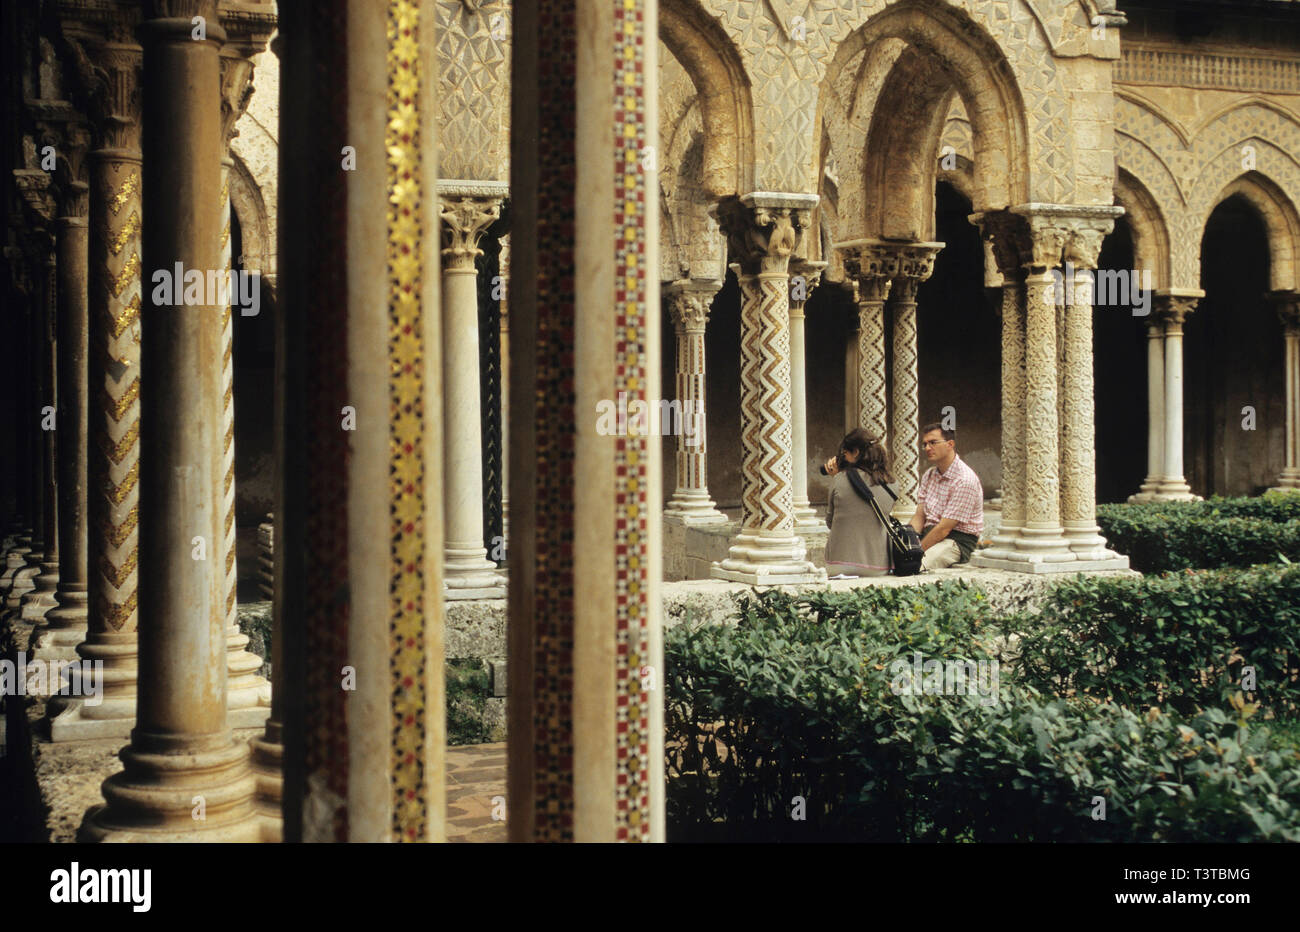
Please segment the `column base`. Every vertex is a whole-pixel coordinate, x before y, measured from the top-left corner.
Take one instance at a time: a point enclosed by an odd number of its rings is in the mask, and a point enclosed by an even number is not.
[[[818,527],[825,529],[825,519],[806,499],[802,502],[796,501],[793,509],[796,528],[805,528]]]
[[[39,566],[28,565],[17,569],[11,579],[11,583],[4,602],[4,608],[8,611],[17,612],[21,609],[22,599],[35,588],[35,577],[40,573]]]
[[[235,624],[227,629],[227,711],[262,707],[269,710],[271,699],[271,687],[270,682],[256,673],[263,665],[263,659],[244,649],[250,640]]]
[[[1014,559],[991,554],[988,550],[973,553],[969,563],[972,567],[996,569],[1011,572],[1034,574],[1091,572],[1129,569],[1129,559],[1125,556],[1107,551],[1108,556],[1103,559],[1077,559],[1070,557],[1063,561],[1046,562],[1042,555],[1021,553]]]
[[[45,613],[43,626],[36,630],[30,643],[32,658],[38,660],[62,660],[79,661],[76,647],[86,640],[88,606],[86,592],[64,592],[56,594],[54,607]]]
[[[1292,491],[1300,489],[1300,468],[1292,467],[1286,467],[1278,477],[1277,484],[1269,489],[1269,491]]]
[[[1202,501],[1202,497],[1193,493],[1190,487],[1182,476],[1161,479],[1158,489],[1151,499],[1153,501]]]
[[[982,550],[978,549],[972,554],[971,562],[973,566],[976,557],[982,555],[994,559],[1011,559],[1016,550],[1016,543],[1019,539],[1020,529],[1018,525],[1000,525],[998,530],[991,539],[990,546]]]
[[[57,606],[56,596],[59,577],[57,563],[41,563],[39,574],[34,577],[32,589],[21,598],[20,609],[22,619],[30,622],[43,620],[47,612]]]
[[[789,532],[765,532],[748,530],[740,533],[730,547],[728,559],[712,564],[710,577],[757,586],[792,585],[824,583],[827,579],[826,570],[805,559],[806,547],[802,539]]]
[[[728,519],[720,512],[706,490],[678,488],[665,506],[662,513],[665,518],[671,518],[686,526],[701,526],[726,523]]]
[[[13,584],[15,574],[28,565],[31,549],[29,542],[19,541],[4,551],[4,569],[0,576],[0,591],[8,592]]]
[[[279,728],[274,721],[268,720],[267,732],[263,737],[250,740],[251,764],[256,786],[255,809],[262,822],[264,842],[277,843],[282,841],[283,830],[282,809],[283,780],[282,776],[283,756],[283,745],[278,741]]]
[[[78,842],[261,842],[264,828],[252,804],[256,785],[249,764],[249,747],[233,740],[229,731],[182,740],[173,737],[142,735],[138,728],[132,732],[132,744],[119,752],[125,769],[103,782],[103,794],[108,803],[88,810],[78,833]],[[141,744],[168,750],[141,750]]]
[[[128,738],[136,720],[137,642],[136,633],[101,632],[89,634],[84,642],[76,648],[76,653],[83,662],[99,664],[100,700],[93,705],[83,697],[52,696],[46,707],[46,717],[49,724],[51,741],[55,742],[101,738]]]
[[[1160,481],[1159,477],[1146,476],[1139,488],[1138,492],[1128,497],[1127,503],[1143,503],[1157,500],[1157,496],[1159,491]]]
[[[486,548],[449,548],[445,549],[444,578],[444,600],[463,600],[507,598],[506,580],[500,573],[495,563],[486,559]]]

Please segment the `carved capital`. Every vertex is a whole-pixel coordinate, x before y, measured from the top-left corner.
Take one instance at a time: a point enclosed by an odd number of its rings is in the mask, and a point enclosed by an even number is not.
[[[1102,238],[1113,229],[1114,220],[1124,213],[1123,208],[1102,206],[1046,204],[1031,203],[1012,208],[1011,213],[1023,218],[1028,228],[1028,249],[1022,255],[1022,265],[1031,272],[1055,268],[1063,264],[1063,259],[1074,262],[1076,266],[1094,269]],[[1088,261],[1076,261],[1066,253],[1073,249],[1078,258]]]
[[[706,328],[712,301],[723,284],[718,280],[699,279],[685,279],[664,286],[663,292],[668,301],[671,318],[676,328],[689,332],[703,332]]]
[[[810,219],[811,208],[816,199],[790,195],[748,195],[744,198],[726,198],[718,205],[717,214],[720,228],[726,237],[731,258],[739,265],[742,274],[787,273],[790,259],[799,246]]]
[[[972,214],[968,219],[979,228],[982,238],[990,244],[996,267],[1005,280],[1021,278],[1025,254],[1029,252],[1029,230],[1023,218],[1005,211]]]
[[[95,4],[84,0],[60,0],[58,8],[62,29],[66,68],[74,96],[90,118],[96,147],[136,151],[139,147],[140,85],[143,52],[134,37],[140,16],[140,4],[123,0],[104,0]]]
[[[246,110],[254,91],[253,80],[253,62],[235,46],[228,44],[223,46],[220,58],[221,82],[221,114],[223,143],[228,152],[230,143],[238,134],[235,125]]]
[[[897,277],[917,284],[930,278],[932,274],[936,257],[946,244],[940,243],[914,243],[897,246],[898,258]]]
[[[1114,225],[1112,220],[1094,225],[1076,224],[1069,229],[1064,252],[1066,261],[1076,269],[1095,269],[1104,238],[1110,233]]]
[[[1294,292],[1274,292],[1268,297],[1274,305],[1280,322],[1286,335],[1293,336],[1300,334],[1300,293]]]
[[[1187,316],[1194,311],[1202,295],[1179,294],[1166,292],[1155,294],[1155,312],[1164,323],[1166,334],[1180,334],[1182,326]]]
[[[55,215],[55,202],[50,190],[50,176],[46,172],[32,169],[14,169],[15,185],[26,209],[36,226],[45,226],[51,223]]]
[[[462,197],[444,198],[441,207],[442,256],[445,270],[473,270],[474,260],[483,253],[478,247],[479,241],[490,225],[500,217],[501,198]]]
[[[790,305],[792,314],[798,307],[798,312],[802,313],[805,303],[821,282],[822,276],[828,265],[826,261],[813,261],[796,257],[789,263],[790,281]]]

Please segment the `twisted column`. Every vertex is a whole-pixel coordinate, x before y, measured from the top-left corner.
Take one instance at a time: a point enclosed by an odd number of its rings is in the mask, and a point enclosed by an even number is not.
[[[1156,498],[1163,500],[1197,500],[1184,477],[1183,394],[1183,382],[1182,327],[1187,315],[1193,312],[1203,292],[1170,292],[1155,295],[1155,310],[1164,324],[1164,425],[1164,472]]]
[[[1276,295],[1277,309],[1284,335],[1285,397],[1285,465],[1278,478],[1275,489],[1300,489],[1300,297],[1292,292]]]
[[[676,336],[676,400],[681,404],[682,424],[677,436],[675,492],[664,507],[663,516],[691,526],[722,524],[728,520],[716,507],[707,489],[706,355],[706,329],[711,301],[723,284],[718,280],[695,279],[679,281],[664,286]]]
[[[932,275],[935,256],[944,247],[939,242],[898,246],[898,271],[893,281],[889,298],[893,322],[892,359],[893,363],[891,457],[897,495],[892,514],[901,521],[910,520],[916,509],[919,480],[919,402],[916,296],[920,284]]]
[[[90,810],[81,828],[82,841],[257,840],[261,832],[252,807],[253,785],[246,744],[234,741],[226,719],[226,623],[223,567],[217,559],[221,532],[220,463],[222,309],[209,298],[200,307],[162,301],[156,289],[142,308],[142,369],[150,383],[141,397],[140,497],[149,503],[139,519],[139,564],[151,583],[140,590],[137,724],[121,757],[125,768],[102,784],[107,806]],[[149,204],[142,235],[144,279],[152,281],[152,270],[172,270],[176,264],[205,273],[220,269],[220,48],[226,37],[218,22],[215,0],[195,0],[189,3],[147,3],[138,34],[143,49],[142,202]],[[204,17],[207,39],[194,39],[191,17]],[[195,818],[196,797],[201,801],[203,819]]]
[[[1137,493],[1129,497],[1128,502],[1143,502],[1155,499],[1164,473],[1164,433],[1165,429],[1164,390],[1164,332],[1163,323],[1157,315],[1152,315],[1147,325],[1148,403],[1147,447],[1148,459],[1147,473]]]
[[[476,257],[482,254],[477,243],[499,216],[506,185],[487,182],[445,182],[440,182],[442,247],[443,354],[450,363],[443,371],[445,498],[445,598],[454,599],[505,598],[505,580],[488,556],[484,543],[482,499],[482,442]]]
[[[719,223],[728,239],[742,293],[741,319],[742,527],[731,547],[729,558],[713,565],[712,576],[755,585],[793,584],[825,580],[825,570],[806,560],[806,545],[794,534],[788,285],[788,265],[807,224],[808,211],[816,202],[815,196],[762,193],[724,201],[718,208]]]
[[[792,452],[793,506],[796,527],[824,531],[825,525],[810,503],[808,493],[807,416],[805,317],[806,302],[819,283],[826,262],[814,262],[798,259],[791,262],[791,290],[789,299],[793,448]]]

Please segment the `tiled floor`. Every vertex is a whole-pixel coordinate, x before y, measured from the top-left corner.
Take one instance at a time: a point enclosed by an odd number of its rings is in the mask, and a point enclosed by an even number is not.
[[[447,777],[447,841],[452,842],[506,842],[506,821],[493,818],[494,808],[498,815],[505,811],[506,759],[506,743],[449,747],[446,753]]]

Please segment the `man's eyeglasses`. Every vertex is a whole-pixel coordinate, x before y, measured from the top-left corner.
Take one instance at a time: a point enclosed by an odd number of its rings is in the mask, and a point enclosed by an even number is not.
[[[928,448],[932,446],[936,446],[949,441],[945,440],[933,441],[935,440],[929,440],[922,443],[922,448]]]

